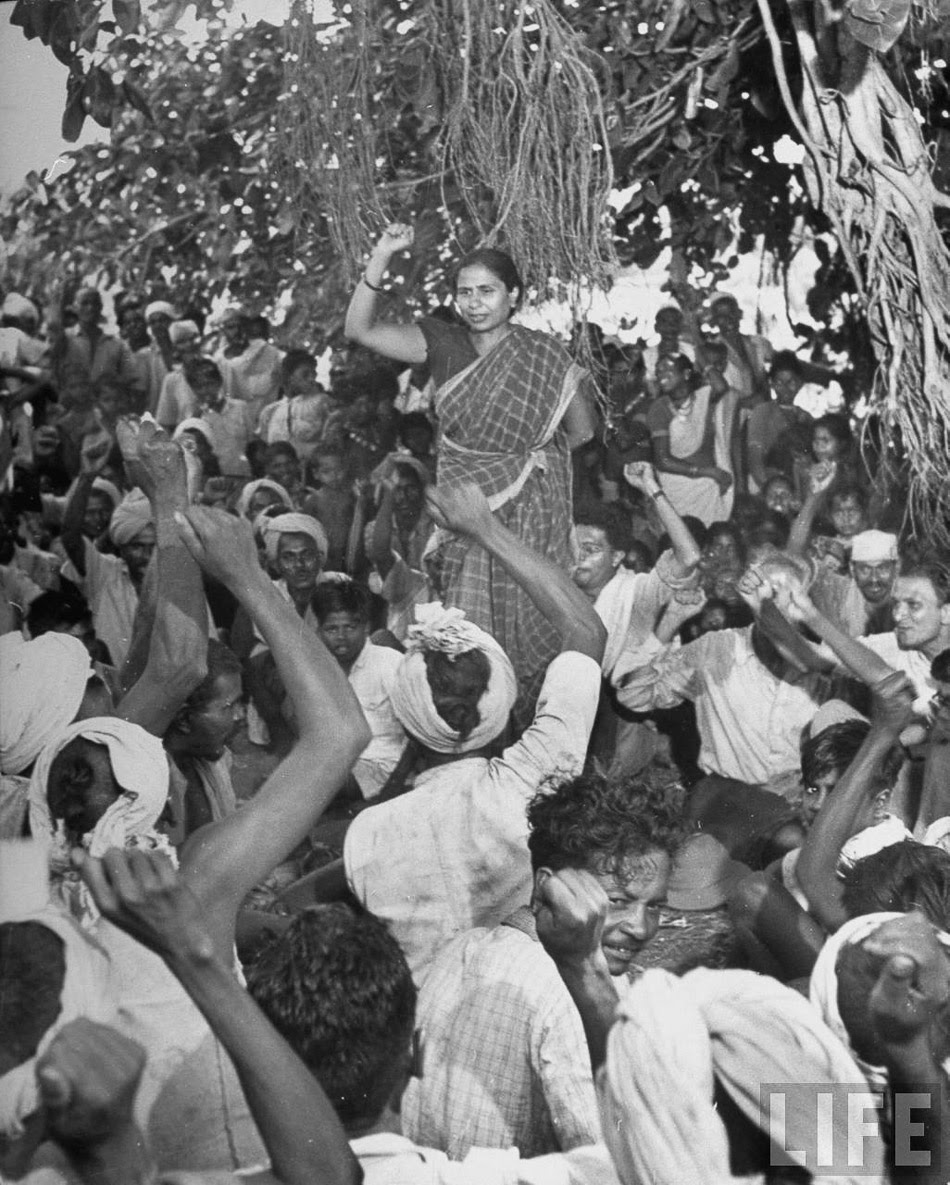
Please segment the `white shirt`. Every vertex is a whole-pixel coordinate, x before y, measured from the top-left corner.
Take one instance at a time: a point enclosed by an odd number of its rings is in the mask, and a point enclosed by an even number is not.
[[[628,675],[617,696],[623,705],[637,712],[671,707],[687,699],[694,701],[701,742],[699,765],[706,772],[761,786],[782,775],[798,771],[800,764],[799,744],[802,731],[821,704],[822,676],[810,675],[793,684],[777,678],[755,655],[751,639],[753,626],[711,632],[676,651],[663,646],[651,663]]]
[[[531,897],[532,876],[527,840],[526,805],[548,779],[575,777],[582,769],[599,698],[601,674],[598,662],[575,651],[558,654],[548,668],[533,721],[520,738],[498,758],[465,757],[422,773],[411,792],[363,811],[351,824],[344,844],[344,865],[350,889],[368,910],[389,922],[418,982],[438,949],[458,933],[475,927],[496,925]]]
[[[392,708],[390,692],[395,673],[404,657],[399,651],[367,641],[350,670],[348,678],[370,729],[371,739],[353,768],[353,775],[365,797],[370,798],[378,794],[386,780],[398,762],[406,742],[406,734]]]
[[[91,608],[96,636],[108,647],[113,666],[119,668],[124,662],[131,645],[135,615],[139,598],[125,562],[119,557],[99,552],[89,540],[83,538],[85,577],[81,577],[71,561],[63,566],[62,575],[80,588]]]

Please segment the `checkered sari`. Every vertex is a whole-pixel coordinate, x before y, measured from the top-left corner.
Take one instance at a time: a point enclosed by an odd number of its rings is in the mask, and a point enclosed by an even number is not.
[[[524,543],[567,569],[571,565],[570,538],[572,523],[570,453],[565,438],[556,430],[586,374],[555,340],[544,334],[515,326],[497,347],[444,382],[436,393],[436,410],[439,418],[438,483],[452,485],[464,480],[477,482],[488,498],[497,518]],[[493,635],[512,659],[525,698],[532,703],[548,664],[560,647],[558,636],[527,595],[486,551],[459,536],[447,534],[440,549],[439,566],[443,602],[464,609],[469,619]]]

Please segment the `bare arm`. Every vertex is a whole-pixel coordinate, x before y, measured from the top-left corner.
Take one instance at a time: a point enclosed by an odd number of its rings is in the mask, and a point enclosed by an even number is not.
[[[922,787],[915,825],[913,831],[916,838],[921,839],[928,826],[950,814],[950,715],[941,704],[931,729],[927,744]]]
[[[104,915],[161,956],[193,1000],[232,1059],[253,1116],[263,1138],[276,1176],[287,1185],[311,1185],[315,1182],[356,1185],[362,1176],[341,1124],[317,1080],[236,980],[231,967],[216,954],[201,904],[164,854],[111,851],[100,861],[84,857],[82,873]]]
[[[576,586],[567,573],[523,544],[492,515],[487,499],[476,485],[470,483],[456,488],[429,488],[427,497],[430,513],[439,524],[468,536],[492,554],[527,593],[540,611],[556,629],[562,640],[562,651],[578,651],[601,662],[606,640],[606,631],[591,602]]]
[[[853,834],[862,811],[879,788],[877,779],[882,763],[913,716],[913,687],[903,673],[892,673],[876,687],[874,716],[871,729],[853,761],[823,804],[802,846],[796,869],[799,882],[811,905],[814,914],[829,932],[836,931],[847,918],[842,904],[843,884],[836,874],[837,861],[843,846]]]
[[[346,313],[344,332],[347,338],[394,360],[416,365],[426,361],[427,353],[425,338],[418,326],[381,322],[377,320],[378,293],[392,257],[396,252],[410,248],[413,241],[413,228],[395,223],[384,232],[369,259],[363,276],[356,286]]]
[[[624,476],[628,483],[640,490],[654,501],[658,518],[669,537],[674,559],[675,575],[679,578],[684,578],[696,570],[701,556],[701,552],[689,529],[662,490],[657,479],[653,466],[648,462],[633,462],[624,467]]]
[[[380,483],[382,492],[374,523],[370,545],[369,559],[384,580],[393,566],[393,488],[390,480],[384,480]]]
[[[245,808],[192,834],[180,855],[183,874],[205,908],[213,915],[214,936],[224,957],[230,952],[235,914],[247,893],[293,850],[309,831],[346,777],[371,735],[345,674],[312,629],[299,618],[293,606],[283,599],[260,567],[250,526],[222,512],[193,506],[179,521],[185,544],[204,570],[224,584],[248,611],[271,652],[295,714],[299,738],[293,748]]]
[[[104,469],[111,446],[111,439],[105,432],[96,432],[86,437],[82,444],[79,475],[65,509],[60,538],[65,551],[80,577],[85,577],[85,547],[82,527],[88,501],[95,479]]]
[[[574,451],[594,438],[598,425],[598,419],[592,381],[588,375],[580,385],[566,411],[562,421],[562,426],[566,433],[570,450]]]
[[[792,524],[786,550],[792,555],[805,555],[807,550],[814,522],[824,494],[834,480],[836,469],[835,462],[813,465],[808,472],[808,490],[799,512]]]
[[[833,651],[842,665],[858,679],[870,686],[874,686],[893,673],[893,668],[873,651],[845,633],[834,623],[817,609],[806,593],[796,591],[791,597],[788,611],[814,631]]]

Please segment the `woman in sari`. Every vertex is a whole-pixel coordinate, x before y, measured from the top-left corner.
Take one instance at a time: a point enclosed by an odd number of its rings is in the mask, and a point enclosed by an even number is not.
[[[377,320],[377,294],[393,255],[412,246],[413,228],[395,223],[384,232],[351,299],[344,328],[348,338],[387,357],[411,365],[427,364],[433,381],[439,429],[437,452],[438,485],[451,486],[472,480],[484,491],[497,518],[523,542],[567,569],[572,565],[571,451],[593,436],[592,381],[553,337],[510,323],[523,295],[523,285],[512,259],[503,252],[484,248],[463,258],[455,275],[454,293],[461,326],[426,317],[410,325]],[[452,533],[438,538],[436,566],[442,601],[465,611],[467,618],[492,635],[511,658],[526,698],[530,700],[559,645],[556,635],[528,597],[483,549]]]
[[[661,487],[680,516],[694,515],[706,525],[729,519],[732,508],[734,483],[731,455],[738,396],[711,368],[706,372],[711,384],[694,388],[694,367],[685,355],[660,358],[656,367],[656,385],[660,393],[646,415],[654,452],[654,464]]]

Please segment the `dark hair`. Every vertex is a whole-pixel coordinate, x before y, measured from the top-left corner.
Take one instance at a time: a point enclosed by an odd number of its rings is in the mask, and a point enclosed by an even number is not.
[[[826,495],[829,507],[834,503],[844,498],[854,498],[866,513],[869,503],[868,495],[865,489],[855,482],[843,482],[832,485]]]
[[[852,433],[849,419],[846,414],[829,412],[815,420],[812,426],[812,435],[820,427],[826,428],[837,441],[842,451],[846,452],[851,448],[853,441]]]
[[[926,559],[907,560],[901,564],[899,575],[902,578],[914,578],[927,580],[931,583],[940,605],[944,605],[950,601],[950,575],[943,563],[937,560]]]
[[[212,358],[202,355],[187,358],[182,365],[182,370],[189,384],[204,379],[216,379],[223,382],[220,368]]]
[[[75,737],[52,760],[47,783],[47,800],[52,818],[63,822],[69,841],[74,845],[80,844],[84,836],[93,829],[107,807],[106,799],[113,801],[123,793],[109,764],[109,785],[98,784],[96,771],[91,762],[93,751],[100,750],[109,755],[107,746],[97,744],[83,737]]]
[[[937,654],[932,661],[930,668],[930,674],[932,679],[939,682],[950,682],[950,649],[946,649]],[[32,616],[32,605],[29,612]]]
[[[621,870],[638,857],[657,849],[673,855],[686,836],[685,817],[680,803],[671,801],[670,787],[654,787],[648,781],[630,777],[614,778],[596,771],[562,782],[559,786],[540,790],[530,802],[527,812],[529,831],[528,845],[534,871],[546,866],[554,871],[565,868]]]
[[[299,463],[299,457],[295,448],[289,441],[276,441],[267,445],[264,457],[264,462],[265,466],[273,459],[280,456],[284,456],[293,460],[294,462]]]
[[[784,549],[787,544],[790,532],[790,526],[787,516],[778,511],[766,510],[762,515],[760,521],[752,526],[747,532],[746,543],[749,548],[765,543],[771,543],[780,549]]]
[[[849,916],[854,917],[876,912],[908,912],[916,908],[921,910],[934,925],[945,931],[950,925],[950,856],[940,848],[910,840],[906,840],[888,846],[858,861],[844,873],[843,904]]]
[[[402,950],[384,923],[367,912],[340,903],[308,909],[297,916],[287,931],[266,945],[248,972],[248,989],[266,1016],[301,1058],[324,1089],[342,1122],[354,1124],[376,1120],[399,1081],[407,1057],[415,1022],[416,990]]]
[[[422,429],[426,431],[434,438],[435,432],[434,427],[426,414],[420,411],[404,413],[401,417],[398,428],[398,438],[405,445],[405,432]]]
[[[524,284],[513,259],[509,254],[494,248],[480,248],[465,255],[459,262],[454,271],[452,278],[452,292],[457,293],[459,275],[463,269],[475,266],[483,266],[505,285],[506,290],[510,292],[517,289],[519,293],[517,304],[524,298]]]
[[[313,613],[321,625],[330,614],[341,612],[356,616],[363,623],[369,625],[371,614],[371,604],[369,591],[355,581],[327,581],[316,586],[310,602]]]
[[[219,677],[227,675],[242,675],[243,671],[242,665],[236,654],[226,645],[214,638],[209,638],[207,644],[207,673],[200,683],[189,696],[182,710],[197,712],[203,710],[215,696],[215,684]]]
[[[870,724],[864,720],[852,719],[830,725],[813,737],[803,741],[801,748],[801,770],[804,787],[815,786],[824,777],[833,774],[840,778],[853,761],[870,730]]]
[[[45,591],[28,606],[27,620],[31,637],[35,638],[55,629],[58,625],[76,626],[91,619],[91,609],[84,597],[77,591]]]
[[[663,359],[658,359],[657,366],[660,360],[667,360],[673,363],[686,380],[691,383],[696,376],[696,369],[694,363],[687,355],[680,353],[681,354],[663,356]]]
[[[61,937],[44,924],[26,921],[0,923],[0,1048],[4,1053],[5,1064],[0,1069],[0,1073],[6,1073],[33,1057],[42,1038],[55,1022],[61,1011],[61,997],[66,968],[65,945]]]
[[[789,372],[799,379],[803,379],[804,374],[801,362],[792,350],[777,351],[773,356],[769,374],[773,379],[779,372]]]
[[[778,482],[782,482],[786,485],[794,492],[794,480],[785,473],[773,473],[766,481],[762,487],[762,497],[765,498],[771,486]]]
[[[290,348],[280,363],[280,378],[282,383],[286,383],[295,370],[303,366],[316,367],[316,359],[313,354],[301,348]]]
[[[745,561],[746,546],[742,532],[736,524],[730,521],[718,521],[709,525],[706,531],[704,540],[701,546],[704,552],[711,547],[717,538],[727,538],[733,541],[741,563]]]
[[[457,732],[461,741],[465,741],[481,720],[478,704],[489,683],[491,669],[489,659],[482,650],[474,649],[452,657],[440,651],[425,651],[424,656],[427,678],[437,712],[447,724]]]
[[[635,553],[647,568],[652,568],[657,561],[652,548],[645,541],[638,539],[632,539],[626,549],[627,556],[629,557],[630,553]]]
[[[574,515],[575,525],[592,527],[603,532],[611,549],[617,551],[627,552],[633,544],[633,540],[628,515],[615,505],[595,502],[575,506]]]

